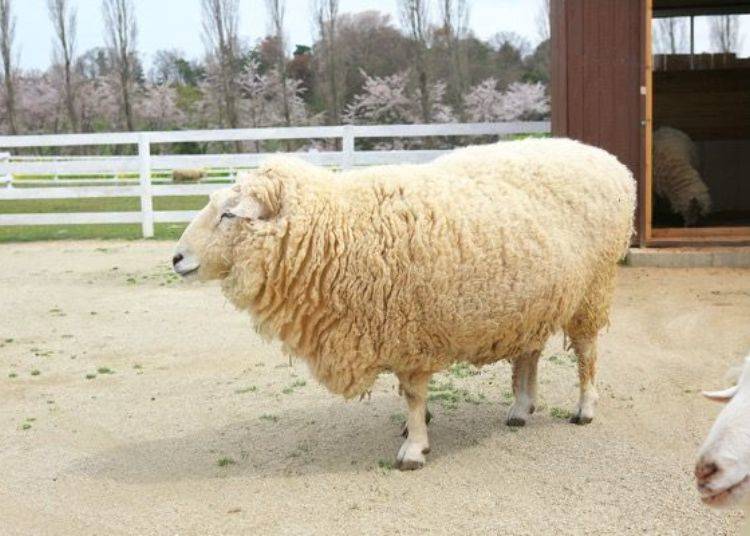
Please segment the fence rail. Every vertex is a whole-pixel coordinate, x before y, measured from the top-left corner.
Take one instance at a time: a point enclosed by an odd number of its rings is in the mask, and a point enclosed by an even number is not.
[[[0,200],[21,200],[138,197],[140,201],[140,212],[99,212],[0,214],[0,226],[19,225],[51,225],[117,223],[140,223],[143,237],[153,237],[155,223],[188,221],[194,217],[195,211],[153,211],[153,197],[207,195],[226,184],[220,183],[168,185],[152,183],[152,171],[180,168],[227,168],[232,169],[257,167],[271,153],[171,155],[151,155],[151,145],[185,142],[250,141],[308,139],[341,139],[341,151],[313,151],[291,153],[314,164],[348,169],[357,166],[427,162],[449,151],[441,150],[408,150],[356,151],[356,139],[385,138],[503,136],[514,134],[549,133],[549,122],[509,122],[501,123],[351,126],[336,126],[218,130],[47,135],[31,136],[0,136],[0,150],[25,148],[118,145],[135,145],[138,149],[138,156],[42,157],[14,156],[10,153],[0,151],[0,183],[5,182],[6,188],[0,188]],[[113,179],[88,179],[82,186],[72,186],[64,181],[14,180],[13,175],[30,174],[47,174],[51,175],[104,173],[117,174],[138,172],[138,180],[118,179],[119,185],[111,185]]]

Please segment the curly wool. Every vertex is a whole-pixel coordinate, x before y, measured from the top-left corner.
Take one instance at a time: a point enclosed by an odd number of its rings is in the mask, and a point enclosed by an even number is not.
[[[425,165],[382,166],[336,174],[289,157],[275,157],[241,183],[242,193],[262,202],[270,215],[267,221],[250,224],[233,244],[231,269],[223,282],[224,293],[237,307],[250,311],[261,334],[282,340],[288,352],[306,359],[315,377],[334,392],[351,398],[368,390],[379,373],[390,370],[402,378],[439,371],[460,360],[481,365],[542,348],[550,334],[562,328],[573,338],[593,337],[606,324],[617,263],[630,243],[636,188],[630,172],[607,152],[569,140],[553,139],[510,142],[461,149]]]
[[[699,160],[697,148],[690,138],[682,131],[669,127],[661,127],[653,133],[653,172],[654,188],[657,195],[669,201],[673,211],[681,215],[686,224],[693,224],[698,216],[704,216],[710,212],[711,206],[711,197],[707,186],[698,172]]]

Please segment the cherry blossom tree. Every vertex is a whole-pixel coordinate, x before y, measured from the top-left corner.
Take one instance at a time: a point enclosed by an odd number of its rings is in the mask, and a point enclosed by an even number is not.
[[[138,117],[141,128],[149,130],[166,130],[184,126],[186,118],[184,113],[177,105],[178,96],[176,90],[168,84],[153,84],[143,88],[138,97]]]
[[[411,92],[408,85],[409,75],[407,70],[393,75],[380,77],[370,76],[363,72],[364,81],[362,93],[355,95],[352,101],[346,108],[344,116],[345,121],[349,123],[372,124],[418,123],[422,120],[423,103],[427,100],[434,122],[449,122],[454,120],[453,113],[450,107],[444,101],[446,90],[445,82],[438,82],[428,86],[426,98],[421,95],[421,86]]]
[[[540,83],[533,84],[517,82],[512,83],[505,92],[499,91],[497,79],[488,78],[470,89],[464,100],[465,110],[469,120],[477,122],[488,122],[539,119],[547,116],[550,110],[549,101],[544,85]]]

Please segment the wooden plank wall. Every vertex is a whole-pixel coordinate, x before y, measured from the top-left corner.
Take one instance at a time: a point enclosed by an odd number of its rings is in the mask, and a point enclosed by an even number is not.
[[[645,83],[645,16],[648,0],[552,0],[551,8],[552,26],[552,131],[554,135],[574,138],[603,148],[614,154],[632,170],[642,189],[645,182],[645,129],[642,123],[646,118],[645,96],[640,89]],[[642,222],[639,214],[637,221]]]
[[[714,69],[695,71],[663,71],[654,73],[654,123],[657,128],[663,125],[675,127],[684,131],[696,141],[750,139],[750,69]]]

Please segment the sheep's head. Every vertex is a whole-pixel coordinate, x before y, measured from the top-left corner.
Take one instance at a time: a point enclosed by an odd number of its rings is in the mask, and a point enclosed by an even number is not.
[[[708,399],[727,404],[717,418],[700,450],[695,470],[697,485],[704,503],[717,507],[724,507],[747,501],[750,491],[750,356],[747,356],[737,385],[721,391],[703,393]]]
[[[185,279],[192,280],[201,280],[224,279],[232,268],[234,245],[238,242],[265,225],[275,212],[275,207],[268,195],[268,181],[260,177],[248,176],[232,187],[219,190],[213,193],[207,206],[203,208],[186,229],[179,241],[173,256],[173,270]]]

